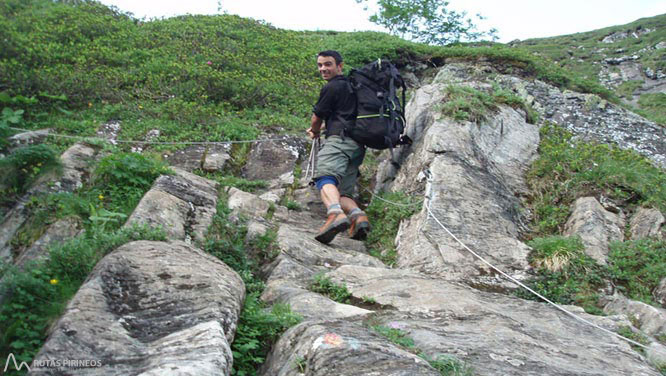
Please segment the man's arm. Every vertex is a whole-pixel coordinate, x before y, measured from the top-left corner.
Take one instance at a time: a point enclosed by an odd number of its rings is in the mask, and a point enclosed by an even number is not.
[[[310,137],[312,139],[317,138],[320,136],[321,126],[323,122],[323,119],[318,117],[317,115],[313,113],[311,120],[311,127],[306,131]]]

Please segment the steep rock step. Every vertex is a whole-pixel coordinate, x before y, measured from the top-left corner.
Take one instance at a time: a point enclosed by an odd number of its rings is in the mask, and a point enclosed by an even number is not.
[[[331,245],[324,245],[313,239],[316,231],[289,223],[282,223],[277,234],[277,242],[280,252],[278,256],[265,270],[268,277],[265,290],[261,299],[269,303],[281,302],[289,304],[294,312],[298,313],[306,319],[329,319],[370,314],[371,311],[345,304],[337,303],[324,296],[308,291],[308,287],[312,282],[315,275],[329,271],[341,265],[362,265],[378,267],[383,267],[382,263],[375,258],[366,254],[362,243],[348,238],[343,234],[339,234]]]
[[[219,183],[206,179],[177,168],[171,168],[175,171],[175,175],[163,175],[158,177],[150,190],[143,197],[127,221],[125,227],[143,223],[153,226],[160,226],[165,230],[169,239],[180,240],[191,240],[202,241],[216,211],[217,199]]]
[[[281,206],[276,206],[273,219],[278,227],[276,241],[279,253],[274,260],[262,268],[262,274],[266,276],[266,287],[260,299],[270,304],[281,303],[289,304],[292,310],[307,320],[314,319],[329,319],[369,315],[372,311],[346,304],[339,303],[319,294],[309,291],[309,287],[316,275],[325,273],[341,265],[364,265],[378,267],[383,267],[382,262],[367,254],[363,243],[349,238],[346,233],[341,233],[328,245],[322,244],[314,239],[319,225],[323,223],[323,219],[308,212],[295,212]],[[255,195],[235,188],[229,188],[229,206],[235,215],[249,217],[249,236],[257,236],[257,232],[269,230],[270,225],[263,217],[267,215],[269,203]]]
[[[510,374],[515,375],[609,375],[660,375],[624,341],[578,321],[546,304],[524,300],[500,294],[479,291],[460,283],[434,279],[412,271],[345,265],[327,274],[335,281],[345,284],[355,298],[370,297],[379,304],[396,308],[381,313],[377,320],[400,328],[412,338],[416,346],[432,357],[443,354],[451,354],[473,366],[475,374],[482,375]],[[585,314],[578,306],[566,308],[608,330],[615,330],[630,323],[617,317],[604,317]]]
[[[299,375],[318,376],[341,375],[351,376],[360,375],[409,376],[421,375],[440,376],[439,372],[418,356],[395,345],[384,338],[368,330],[360,324],[344,320],[332,321],[306,321],[290,329],[280,338],[259,374],[265,376],[294,376]]]
[[[233,340],[245,292],[244,284],[238,274],[217,259],[183,242],[161,242],[135,241],[120,247],[102,259],[69,304],[64,314],[53,328],[47,341],[35,359],[35,364],[45,364],[48,360],[71,359],[101,360],[100,368],[67,369],[72,374],[96,374],[111,375],[150,374],[229,375],[232,361],[230,344]]]

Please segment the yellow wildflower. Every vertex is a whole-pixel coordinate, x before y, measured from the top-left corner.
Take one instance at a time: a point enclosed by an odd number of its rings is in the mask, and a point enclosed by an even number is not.
[[[56,279],[51,279],[50,282],[51,285],[56,285],[59,281]]]
[[[105,197],[101,194],[98,196],[99,200],[103,200],[104,198]]]

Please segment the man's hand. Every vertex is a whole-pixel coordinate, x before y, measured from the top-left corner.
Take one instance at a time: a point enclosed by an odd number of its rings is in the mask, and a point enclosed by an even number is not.
[[[312,127],[310,129],[309,127],[307,131],[306,131],[308,135],[311,139],[319,138],[320,136],[320,130],[314,131]]]

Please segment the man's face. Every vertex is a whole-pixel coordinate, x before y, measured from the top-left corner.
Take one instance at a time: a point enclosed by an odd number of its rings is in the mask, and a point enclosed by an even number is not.
[[[329,81],[338,75],[342,74],[343,63],[340,63],[340,65],[336,65],[335,59],[330,56],[318,56],[317,61],[318,68],[321,75],[324,80]]]

